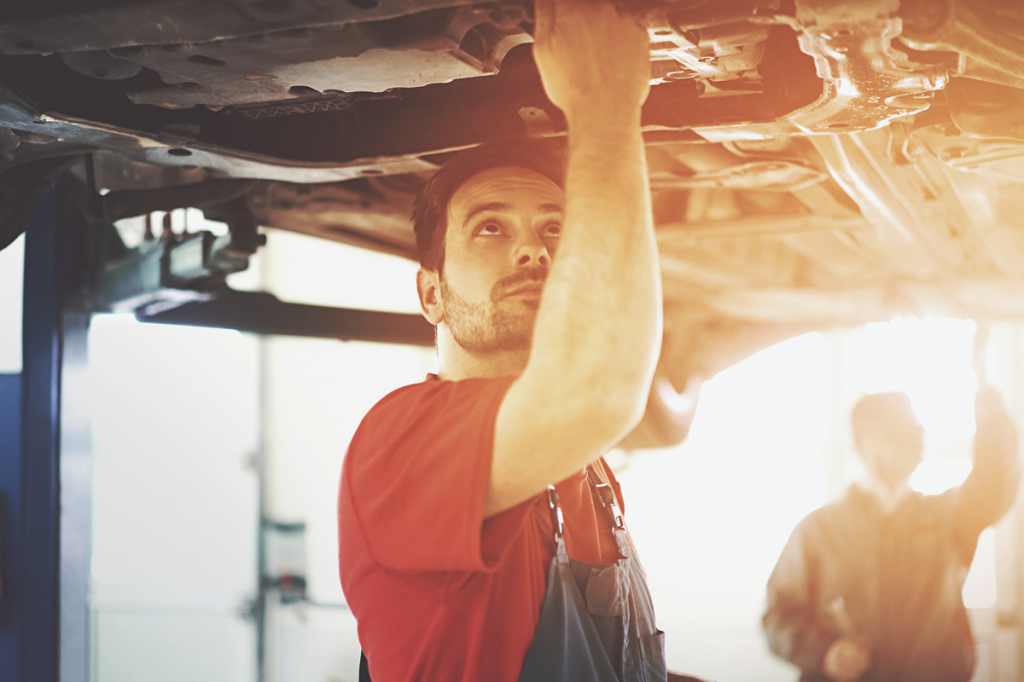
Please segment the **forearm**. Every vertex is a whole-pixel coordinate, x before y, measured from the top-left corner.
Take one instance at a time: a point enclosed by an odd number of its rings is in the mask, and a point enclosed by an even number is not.
[[[578,0],[536,0],[537,26],[534,54],[548,97],[565,113],[569,129],[569,157],[561,238],[536,317],[530,356],[521,375],[506,395],[497,419],[485,514],[491,515],[520,502],[578,471],[621,439],[642,416],[660,345],[662,309],[659,272],[640,124],[640,111],[649,87],[649,40],[645,31],[609,3]]]
[[[1016,435],[1004,425],[978,422],[975,440],[972,472],[960,489],[960,520],[969,537],[975,537],[977,533],[999,520],[1012,505],[1018,491],[1020,475]]]
[[[1011,506],[1016,495],[1020,476],[1017,433],[1014,425],[1005,411],[997,394],[990,389],[983,389],[979,394],[976,406],[976,433],[974,441],[974,461],[971,473],[960,489],[960,525],[969,538],[973,537],[984,528],[996,522]]]
[[[565,0],[555,3],[539,0],[536,57],[548,97],[564,111],[568,125],[570,155],[565,188],[566,202],[562,236],[536,322],[531,356],[523,376],[525,384],[537,376],[562,398],[561,407],[604,412],[604,423],[589,431],[596,444],[622,436],[642,414],[660,345],[662,305],[660,276],[640,122],[641,108],[649,89],[649,38],[630,16],[619,13],[612,4]]]
[[[629,411],[643,408],[657,358],[661,335],[661,286],[656,243],[650,213],[649,193],[637,108],[632,121],[569,120],[570,153],[566,192],[567,202],[561,247],[550,275],[536,325],[532,356],[528,367],[559,379],[552,383],[570,394],[600,391],[616,402],[612,407]]]
[[[603,139],[584,126],[573,128],[570,122],[570,154],[562,242],[548,278],[535,325],[531,356],[523,373],[506,397],[497,423],[491,481],[485,510],[488,515],[509,507],[577,471],[619,441],[641,419],[660,347],[662,304],[656,246],[651,221],[643,151],[638,124]]]

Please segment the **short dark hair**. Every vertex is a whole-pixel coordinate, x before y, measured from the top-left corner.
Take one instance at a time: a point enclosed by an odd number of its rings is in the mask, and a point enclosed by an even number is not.
[[[563,141],[559,139],[520,137],[511,137],[492,140],[459,153],[444,164],[440,170],[429,180],[414,205],[412,213],[413,226],[421,265],[425,268],[440,272],[444,264],[448,209],[452,197],[463,183],[483,171],[497,167],[517,167],[537,172],[564,189],[566,158]]]

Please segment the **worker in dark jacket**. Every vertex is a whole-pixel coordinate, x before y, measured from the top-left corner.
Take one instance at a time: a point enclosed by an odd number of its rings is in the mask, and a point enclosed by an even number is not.
[[[801,682],[968,682],[974,669],[975,649],[961,592],[981,531],[996,522],[1012,505],[1018,486],[1018,443],[1015,429],[994,389],[982,388],[975,399],[976,429],[973,470],[964,483],[939,495],[927,496],[911,491],[907,481],[921,459],[924,434],[905,393],[880,393],[863,397],[852,413],[854,438],[869,478],[851,486],[840,500],[812,512],[795,528],[767,584],[767,609],[763,621],[771,650],[801,668]]]

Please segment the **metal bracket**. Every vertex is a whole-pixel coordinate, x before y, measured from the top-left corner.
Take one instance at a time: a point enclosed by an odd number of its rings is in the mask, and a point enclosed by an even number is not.
[[[428,347],[434,346],[434,328],[419,314],[407,314],[339,308],[282,302],[270,293],[237,291],[225,288],[208,300],[190,302],[171,309],[156,311],[145,309],[137,311],[136,316],[140,321],[169,324],[223,328],[265,335],[281,335],[406,344]]]

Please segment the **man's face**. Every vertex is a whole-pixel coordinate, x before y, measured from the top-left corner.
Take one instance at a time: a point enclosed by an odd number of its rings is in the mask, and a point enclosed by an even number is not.
[[[500,167],[484,171],[467,180],[454,194],[449,206],[444,265],[440,281],[440,294],[445,320],[456,342],[467,351],[481,353],[529,348],[543,285],[561,233],[564,193],[556,184],[541,174],[518,167]]]
[[[914,471],[922,459],[924,443],[924,430],[908,402],[901,401],[894,404],[883,422],[876,426],[873,436],[879,444],[874,462],[868,465],[875,474],[892,485],[906,480]]]

